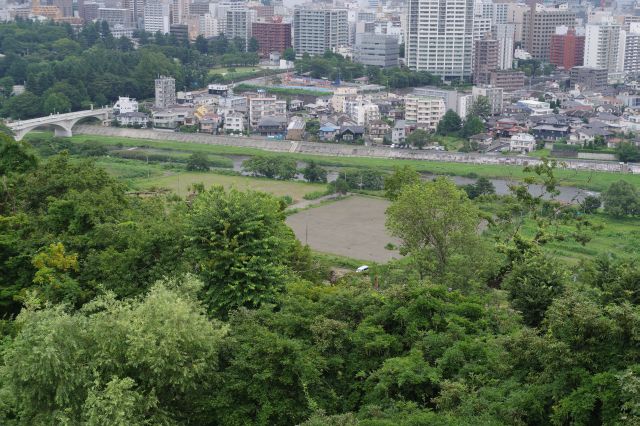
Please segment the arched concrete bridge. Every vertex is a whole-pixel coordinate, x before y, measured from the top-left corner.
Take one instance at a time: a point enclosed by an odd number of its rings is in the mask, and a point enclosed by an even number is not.
[[[19,141],[30,131],[42,126],[50,126],[54,128],[56,136],[64,137],[68,137],[72,136],[72,128],[77,122],[85,118],[94,117],[103,120],[109,120],[109,113],[113,110],[110,108],[102,108],[100,109],[94,109],[61,114],[52,114],[48,116],[25,120],[20,120],[8,123],[7,126],[15,133],[15,140]]]

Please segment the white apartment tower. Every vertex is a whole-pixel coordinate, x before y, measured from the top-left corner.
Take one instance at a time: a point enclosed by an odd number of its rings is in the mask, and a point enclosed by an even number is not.
[[[160,108],[166,108],[172,105],[176,105],[176,99],[175,78],[165,76],[161,76],[155,80],[155,107]]]
[[[623,60],[624,61],[623,68],[624,72],[631,73],[640,73],[640,23],[633,22],[628,25],[629,29],[628,31],[622,31],[622,37],[621,44],[624,45]]]
[[[603,22],[596,24],[590,24],[586,25],[584,63],[584,67],[607,69],[608,73],[611,74],[622,72],[624,64],[624,37],[621,38],[621,25],[611,22]]]
[[[349,36],[348,13],[347,9],[337,9],[327,8],[320,4],[307,4],[295,7],[293,17],[293,46],[297,54],[301,56],[305,53],[312,55],[321,55],[327,50],[341,46],[346,46],[349,42]]]
[[[408,0],[407,32],[406,41],[406,62],[409,68],[418,71],[427,71],[447,79],[461,79],[470,77],[472,70],[473,32],[473,20],[474,0]]]
[[[155,34],[159,31],[164,34],[169,33],[170,25],[170,8],[169,3],[158,0],[153,0],[145,3],[144,8],[143,20],[144,24],[144,31]]]

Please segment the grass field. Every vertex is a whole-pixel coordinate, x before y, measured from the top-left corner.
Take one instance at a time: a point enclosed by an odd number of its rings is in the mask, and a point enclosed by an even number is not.
[[[194,184],[201,183],[208,187],[215,185],[221,185],[227,188],[235,188],[241,190],[245,190],[250,189],[270,193],[276,196],[291,196],[295,202],[303,199],[303,196],[308,193],[326,189],[326,185],[305,183],[292,181],[281,181],[241,176],[231,176],[212,173],[200,172],[177,172],[163,176],[153,176],[149,178],[140,178],[133,180],[133,188],[140,190],[155,188],[166,188],[176,193],[181,196],[187,195],[189,187]]]
[[[213,75],[218,74],[228,77],[232,76],[253,73],[261,70],[259,67],[232,67],[226,68],[214,68],[209,71],[209,75]]]
[[[368,167],[389,170],[395,166],[410,165],[419,171],[436,174],[511,179],[522,179],[525,175],[521,167],[496,165],[483,165],[415,160],[398,160],[379,158],[319,156],[300,154],[279,154],[271,153],[252,148],[202,144],[183,142],[161,141],[127,138],[89,135],[78,135],[71,137],[72,141],[81,143],[87,140],[98,141],[108,145],[140,146],[196,152],[203,152],[215,155],[284,155],[301,161],[313,160],[323,166]],[[557,170],[556,175],[561,185],[572,186],[595,191],[603,191],[613,182],[624,179],[640,188],[640,175],[564,170]]]

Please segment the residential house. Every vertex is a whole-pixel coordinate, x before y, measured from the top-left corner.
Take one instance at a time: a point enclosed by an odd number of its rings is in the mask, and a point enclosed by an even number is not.
[[[291,117],[291,119],[287,127],[286,139],[291,140],[299,140],[297,141],[303,140],[305,129],[306,123],[303,118],[298,116]]]
[[[490,147],[493,142],[493,138],[491,134],[487,133],[481,133],[471,136],[469,139],[472,145],[477,143],[478,150],[483,151]]]
[[[258,122],[254,129],[256,131],[262,136],[281,136],[285,133],[287,126],[287,120],[285,116],[263,116]]]
[[[160,110],[154,112],[152,121],[155,128],[166,129],[175,129],[184,125],[192,125],[196,123],[195,117],[191,108],[175,108]]]
[[[336,136],[337,140],[345,142],[353,142],[363,138],[364,136],[365,130],[363,126],[353,125],[342,125],[340,129]]]
[[[200,132],[205,133],[213,134],[217,134],[219,129],[222,124],[222,118],[218,114],[208,113],[200,118],[199,122],[200,128]]]
[[[546,141],[557,141],[560,139],[567,139],[570,135],[571,129],[568,125],[550,124],[539,124],[541,125],[533,126],[531,130],[535,138]]]
[[[534,136],[527,133],[518,133],[510,137],[509,150],[513,152],[527,153],[535,150],[536,146],[536,141]]]
[[[330,122],[325,122],[327,123],[322,124],[320,128],[318,133],[320,140],[325,141],[333,141],[336,137],[340,131],[340,127]]]
[[[406,124],[405,120],[396,120],[396,121],[392,130],[392,143],[396,145],[404,145],[406,138]]]

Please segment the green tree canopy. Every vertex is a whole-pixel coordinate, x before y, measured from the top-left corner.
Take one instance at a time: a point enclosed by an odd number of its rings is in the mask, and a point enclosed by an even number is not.
[[[396,200],[404,187],[416,184],[420,181],[420,175],[413,167],[406,165],[401,167],[398,166],[394,167],[393,173],[386,175],[384,179],[384,183],[385,197],[391,200]]]
[[[416,129],[406,138],[406,142],[411,145],[419,149],[421,149],[425,146],[430,142],[430,134],[426,131],[422,129]]]
[[[606,191],[602,195],[602,199],[604,206],[604,211],[609,214],[619,217],[640,214],[640,196],[637,189],[631,184],[623,180],[619,180],[619,181],[612,183]]]
[[[253,191],[241,192],[234,189],[226,191],[221,187],[214,187],[197,196],[193,202],[188,218],[188,235],[191,257],[197,265],[204,283],[202,298],[210,312],[225,316],[230,310],[241,307],[256,307],[263,303],[273,301],[275,296],[285,288],[290,251],[294,243],[293,233],[284,223],[284,215],[277,199],[267,194]]]
[[[452,110],[447,110],[447,111],[439,122],[437,126],[436,132],[440,135],[452,135],[457,134],[460,130],[462,126],[462,121],[460,117],[457,113]]]

